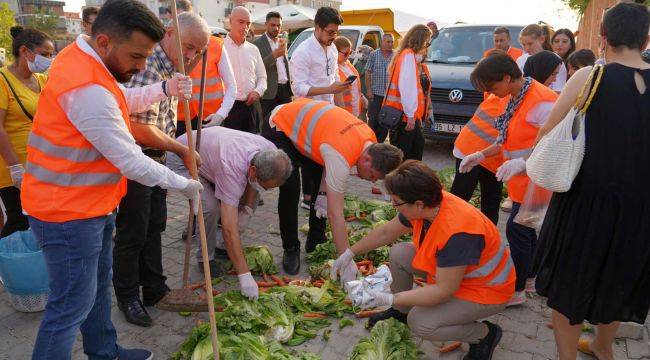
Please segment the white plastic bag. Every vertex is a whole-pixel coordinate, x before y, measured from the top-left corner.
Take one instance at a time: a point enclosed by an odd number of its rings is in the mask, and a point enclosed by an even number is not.
[[[519,224],[539,231],[543,223],[553,192],[543,188],[530,181],[526,190],[525,196],[518,213],[513,220],[515,222]]]
[[[377,268],[377,272],[364,278],[347,282],[345,286],[348,296],[354,304],[364,303],[368,299],[373,297],[372,292],[381,292],[390,293],[390,286],[392,282],[392,277],[389,269],[386,265],[382,265]]]

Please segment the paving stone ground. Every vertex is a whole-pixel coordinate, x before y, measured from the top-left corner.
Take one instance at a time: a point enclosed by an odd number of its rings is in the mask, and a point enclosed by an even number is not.
[[[553,332],[547,326],[550,322],[550,312],[542,298],[532,295],[527,303],[519,307],[508,309],[490,319],[503,327],[504,334],[493,358],[501,360],[540,360],[557,358]],[[128,324],[114,302],[112,317],[118,332],[118,343],[125,347],[141,347],[153,350],[157,359],[168,359],[184,340],[199,319],[207,322],[207,314],[202,314],[185,317],[151,308],[149,312],[154,320],[154,327],[143,328]],[[13,309],[3,289],[0,284],[0,359],[30,359],[42,313],[20,313]],[[184,245],[180,236],[186,226],[187,206],[178,194],[170,193],[168,200],[168,216],[167,228],[163,236],[163,263],[170,288],[181,287]],[[265,205],[259,208],[250,227],[242,237],[245,245],[264,244],[272,250],[278,265],[281,261],[282,251],[280,238],[275,233],[279,227],[277,213],[277,190],[263,194]],[[326,342],[319,337],[297,348],[321,355],[324,360],[345,359],[359,339],[368,334],[361,321],[356,321],[354,326],[339,330],[335,319],[331,328],[332,334],[330,340]],[[650,324],[646,323],[645,327],[629,330],[637,339],[622,339],[617,341],[615,359],[650,358],[648,331]],[[425,161],[436,170],[453,166],[450,146],[428,143],[425,152]],[[439,354],[437,349],[441,344],[418,340],[423,353],[421,359],[435,359],[454,360],[461,359],[467,349],[467,345],[451,353]],[[380,198],[370,194],[370,183],[355,179],[349,185],[349,192],[366,197]],[[73,359],[85,359],[79,335],[74,348]],[[192,255],[191,282],[199,282],[202,278]],[[219,287],[237,288],[237,279],[230,275]],[[499,223],[502,236],[507,215],[502,212]],[[306,276],[304,254],[301,275]],[[301,224],[305,222],[306,210],[300,210],[302,215]],[[589,358],[580,354],[581,359]]]

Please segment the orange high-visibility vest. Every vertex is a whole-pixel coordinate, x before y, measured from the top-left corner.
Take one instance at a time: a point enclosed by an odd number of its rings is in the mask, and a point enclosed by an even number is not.
[[[498,229],[490,220],[477,209],[463,200],[443,190],[443,195],[438,214],[431,224],[423,239],[420,238],[424,223],[422,219],[410,221],[413,227],[413,242],[417,252],[411,263],[414,268],[427,273],[427,282],[435,285],[437,268],[437,252],[444,248],[451,236],[461,233],[477,235],[484,235],[485,245],[477,265],[471,265],[467,266],[464,277],[458,290],[453,295],[458,298],[480,304],[502,304],[508,301],[514,294],[516,275],[510,252],[505,242],[500,238]]]
[[[551,89],[534,80],[517,110],[510,121],[508,126],[506,139],[502,147],[502,151],[504,159],[527,158],[532,152],[537,134],[539,129],[526,121],[526,118],[530,110],[534,108],[541,102],[555,102],[559,96]],[[519,203],[523,201],[526,190],[529,183],[529,179],[525,172],[512,177],[507,183],[508,194],[512,201]]]
[[[511,46],[506,53],[509,56],[515,61],[522,55],[523,55],[523,50],[518,48],[514,47]],[[497,48],[493,48],[486,50],[483,55],[483,58],[487,57],[491,51],[497,50],[495,49]]]
[[[391,76],[387,92],[383,104],[394,107],[402,111],[403,109],[401,102],[401,94],[399,88],[399,78],[403,61],[406,55],[411,53],[415,58],[415,53],[410,49],[404,49],[394,63],[388,70]],[[422,120],[427,114],[428,107],[430,104],[428,91],[425,95],[420,82],[420,75],[423,71],[430,79],[430,74],[426,65],[422,64],[416,64],[417,76],[416,82],[418,97],[418,106],[414,116],[416,120]],[[407,121],[406,116],[404,116],[403,121]]]
[[[347,111],[328,102],[309,99],[300,99],[281,106],[271,119],[278,130],[283,132],[293,143],[300,152],[317,163],[324,166],[324,162],[320,148],[322,144],[329,144],[344,157],[351,168],[356,164],[364,149],[364,145],[368,142],[377,143],[376,137],[373,130],[365,123]]]
[[[354,115],[358,117],[361,113],[362,105],[361,99],[362,95],[361,90],[361,86],[353,83],[349,88],[349,89],[342,92],[343,102],[344,102],[342,107]],[[346,73],[342,70],[343,66],[350,70],[353,74],[357,76],[355,83],[358,84],[361,80],[358,72],[349,60],[342,65],[339,65],[339,73],[340,81],[345,81],[347,77]],[[353,91],[358,93],[357,100],[354,104],[353,97]]]
[[[490,95],[487,99],[482,102],[477,108],[473,116],[463,128],[456,139],[454,146],[454,151],[459,152],[466,156],[482,150],[495,143],[498,135],[498,131],[495,127],[495,119],[505,111],[509,97],[502,99],[494,95]],[[498,155],[486,158],[481,163],[482,166],[496,174],[496,170],[503,162],[503,157],[500,152]]]
[[[126,179],[121,175],[120,170],[110,163],[76,128],[70,121],[57,101],[61,95],[78,88],[93,84],[101,86],[113,94],[119,106],[126,126],[130,128],[128,107],[124,94],[113,77],[100,62],[80,49],[74,42],[59,53],[54,61],[49,72],[49,79],[41,94],[32,129],[27,146],[27,162],[22,184],[21,197],[23,209],[31,216],[43,221],[54,222],[61,222],[105,216],[115,209],[126,192]]]
[[[205,117],[214,113],[220,109],[224,96],[224,84],[219,72],[218,65],[223,52],[223,39],[210,35],[207,51],[208,52],[205,84],[204,105],[204,109],[203,116]],[[190,113],[192,119],[198,115],[199,104],[202,61],[199,61],[189,75],[192,79],[193,84],[192,95],[192,99],[190,102]],[[184,101],[178,101],[178,121],[185,121]]]

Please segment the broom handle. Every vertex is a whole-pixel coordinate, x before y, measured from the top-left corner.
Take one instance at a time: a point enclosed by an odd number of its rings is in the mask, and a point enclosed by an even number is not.
[[[198,212],[197,216],[198,220],[198,225],[203,262],[206,294],[206,300],[208,305],[210,326],[211,330],[211,340],[213,349],[214,359],[219,360],[219,353],[217,332],[214,303],[212,296],[212,286],[206,239],[204,218],[203,215],[201,198],[198,196]],[[190,151],[190,173],[193,179],[198,180],[198,173],[196,163],[196,157],[193,149],[195,149],[193,138],[190,114],[189,101],[183,97],[187,138]],[[176,1],[172,0],[171,3],[173,26],[176,36],[177,43],[178,61],[181,74],[185,75],[185,67],[182,49],[181,35],[178,20]]]
[[[202,123],[204,115],[205,88],[206,84],[207,68],[207,63],[208,49],[206,49],[202,55],[202,59],[201,78],[200,84],[199,103],[197,125],[196,150],[198,152],[200,147],[201,139]]]

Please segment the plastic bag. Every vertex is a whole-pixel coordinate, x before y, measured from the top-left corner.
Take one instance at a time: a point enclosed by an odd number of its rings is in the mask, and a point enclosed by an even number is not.
[[[537,185],[530,180],[524,197],[518,213],[513,220],[515,222],[521,225],[534,229],[539,232],[543,223],[553,192],[550,191]]]
[[[24,295],[45,293],[49,292],[49,281],[48,274],[43,254],[36,240],[30,230],[24,231],[15,232],[8,236],[0,239],[0,276],[5,288],[9,293],[19,295]]]
[[[368,301],[366,300],[373,297],[372,293],[379,292],[390,293],[390,286],[392,282],[392,277],[389,269],[386,265],[382,265],[377,268],[377,272],[359,280],[350,281],[345,284],[345,288],[348,294],[348,297],[352,300],[353,304],[360,304]]]

